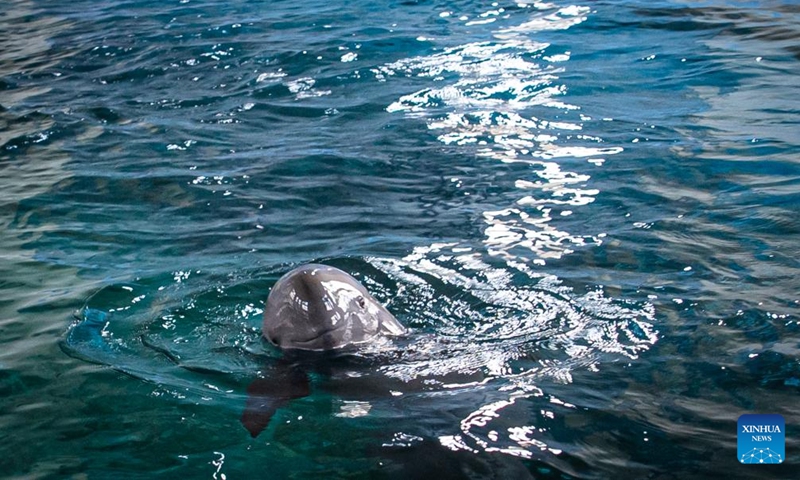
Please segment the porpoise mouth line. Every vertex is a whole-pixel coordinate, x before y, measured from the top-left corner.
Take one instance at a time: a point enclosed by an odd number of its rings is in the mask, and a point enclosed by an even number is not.
[[[305,344],[313,342],[332,332],[338,331],[342,327],[331,327],[333,328],[328,328],[321,332],[317,334],[302,340],[295,341],[296,344]]]
[[[302,340],[297,340],[292,343],[294,345],[278,347],[284,350],[298,350],[318,352],[337,350],[342,350],[351,347],[366,344],[372,341],[372,337],[357,341],[353,341],[343,344],[335,344],[331,346],[326,346],[315,348],[311,348],[305,345],[312,344],[325,335],[331,332],[334,332],[341,329],[341,327],[329,329],[318,335]]]

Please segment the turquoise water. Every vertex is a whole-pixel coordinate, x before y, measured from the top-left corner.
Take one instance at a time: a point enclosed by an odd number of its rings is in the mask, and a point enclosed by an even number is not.
[[[378,2],[54,1],[10,0],[0,10],[0,476],[7,478],[425,478],[696,478],[791,478],[800,456],[800,318],[800,124],[800,7],[789,1],[534,2],[408,1]],[[270,378],[280,354],[259,338],[260,314],[271,285],[292,267],[309,261],[335,265],[355,276],[413,332],[409,337],[368,347],[331,371],[311,371],[311,394],[280,409],[262,435],[252,439],[240,422],[251,382]],[[787,420],[786,463],[768,467],[739,465],[736,456],[736,420],[742,413],[778,413]]]

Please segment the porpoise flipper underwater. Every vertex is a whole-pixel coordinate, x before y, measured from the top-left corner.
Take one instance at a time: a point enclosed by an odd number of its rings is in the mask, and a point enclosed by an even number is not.
[[[292,400],[307,397],[310,393],[310,384],[308,376],[305,370],[281,361],[277,365],[275,371],[270,374],[269,378],[258,378],[248,386],[246,406],[241,418],[241,422],[250,433],[253,438],[257,437],[268,425],[271,419],[278,410]]]

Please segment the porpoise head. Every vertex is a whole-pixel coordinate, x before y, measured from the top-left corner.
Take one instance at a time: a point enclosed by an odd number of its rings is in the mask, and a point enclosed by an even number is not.
[[[273,344],[283,349],[293,349],[317,351],[326,351],[369,342],[380,336],[402,335],[406,330],[357,280],[342,270],[327,265],[309,264],[292,270],[279,279],[270,292],[267,302],[262,329],[263,336]]]

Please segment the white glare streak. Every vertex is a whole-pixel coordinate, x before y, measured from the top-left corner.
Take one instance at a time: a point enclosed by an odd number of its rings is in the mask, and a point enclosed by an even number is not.
[[[581,133],[590,116],[578,115],[581,122],[535,116],[581,109],[565,100],[567,86],[557,83],[571,52],[555,52],[544,56],[550,45],[532,40],[532,32],[567,29],[586,20],[591,9],[581,6],[569,6],[558,9],[553,5],[536,4],[537,11],[524,23],[495,31],[493,42],[475,42],[448,48],[439,53],[397,61],[374,70],[379,79],[394,76],[433,79],[426,87],[401,97],[387,107],[387,111],[425,118],[429,129],[438,132],[438,138],[443,144],[469,147],[474,154],[506,163],[521,163],[529,165],[529,173],[515,182],[516,187],[527,192],[513,204],[499,212],[484,212],[486,244],[490,254],[541,265],[548,259],[557,259],[572,252],[578,247],[601,244],[600,236],[570,234],[559,224],[560,219],[582,213],[574,207],[584,207],[594,202],[599,190],[588,187],[590,176],[564,170],[564,159],[591,158],[581,166],[601,167],[606,158],[622,152],[621,146],[604,146],[602,138]],[[480,17],[495,19],[499,11],[490,11]],[[581,142],[568,145],[564,137]],[[470,185],[459,182],[457,187],[465,188]],[[572,137],[568,132],[580,133]]]
[[[454,450],[498,452],[524,458],[562,452],[549,446],[548,425],[573,404],[550,397],[548,407],[522,424],[507,426],[513,415],[503,418],[503,409],[512,409],[516,400],[546,396],[538,386],[542,378],[571,384],[573,370],[582,367],[594,372],[605,356],[634,359],[658,340],[652,304],[635,304],[607,297],[601,289],[578,295],[553,276],[537,273],[536,268],[587,246],[602,244],[605,233],[570,233],[571,219],[588,214],[600,191],[592,186],[591,172],[624,150],[585,130],[611,118],[585,114],[568,100],[568,87],[559,80],[570,64],[571,53],[534,40],[536,32],[566,30],[587,20],[591,8],[573,5],[560,8],[553,4],[523,0],[518,4],[532,13],[518,25],[497,27],[492,40],[448,47],[438,53],[395,61],[371,71],[380,82],[392,77],[407,77],[418,89],[394,100],[385,110],[423,120],[441,143],[473,157],[479,170],[487,161],[515,164],[507,169],[515,176],[489,180],[506,186],[506,203],[479,212],[484,228],[484,253],[454,242],[419,247],[402,260],[374,259],[373,263],[404,284],[408,296],[417,299],[421,315],[436,316],[437,337],[423,337],[407,347],[405,362],[382,367],[383,373],[408,381],[450,374],[482,373],[486,380],[459,383],[491,391],[497,378],[505,380],[485,401],[460,422],[460,434],[439,436],[442,446]],[[476,29],[489,23],[501,25],[512,16],[496,5],[479,15],[459,15],[459,20]],[[425,279],[432,277],[462,293],[456,298],[446,298]],[[471,189],[469,176],[455,171],[448,175],[453,189]]]

